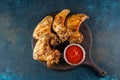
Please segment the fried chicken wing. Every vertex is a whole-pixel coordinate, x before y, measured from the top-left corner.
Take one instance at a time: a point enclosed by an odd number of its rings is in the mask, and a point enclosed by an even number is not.
[[[40,60],[46,62],[48,67],[50,67],[55,64],[58,64],[59,63],[59,59],[61,55],[61,54],[58,50],[52,49],[51,48],[49,44],[49,39],[50,41],[51,36],[46,35],[42,37],[40,37],[35,46],[33,53],[33,59],[36,60]]]
[[[71,30],[71,32],[72,32],[70,37],[68,41],[71,43],[76,43],[80,44],[81,43],[83,39],[83,35],[79,32],[79,28],[81,24],[85,19],[89,18],[87,15],[83,14],[74,14],[72,15],[68,17],[67,17],[65,25],[66,25],[67,29]]]
[[[51,33],[51,25],[53,21],[53,18],[50,16],[46,16],[36,27],[34,30],[33,35],[33,36],[35,39],[39,39],[40,36],[43,36],[47,34]]]
[[[59,38],[61,43],[66,41],[68,38],[70,34],[70,31],[66,29],[65,25],[64,25],[66,17],[70,12],[70,10],[69,9],[65,9],[63,10],[57,14],[54,18],[53,25],[52,27],[54,31],[55,31]]]
[[[52,38],[50,42],[50,45],[55,46],[57,45],[59,40],[58,39],[56,35],[51,32],[51,26],[53,21],[53,17],[51,16],[46,16],[37,26],[34,30],[33,35],[34,38],[38,40],[41,36],[42,37],[46,35],[52,34]]]

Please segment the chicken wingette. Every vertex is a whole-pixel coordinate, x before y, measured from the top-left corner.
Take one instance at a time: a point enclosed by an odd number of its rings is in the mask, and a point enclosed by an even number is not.
[[[69,9],[65,9],[63,10],[57,14],[54,18],[52,29],[53,27],[53,29],[56,33],[59,38],[60,43],[62,43],[66,41],[70,35],[70,31],[66,28],[64,24],[65,24],[66,17],[70,12],[70,10]]]
[[[51,32],[51,26],[53,21],[53,17],[51,16],[45,16],[47,17],[43,18],[44,19],[40,22],[39,23],[34,30],[33,35],[33,39],[34,37],[37,41],[40,37],[44,37],[43,36],[52,34],[52,37],[50,41],[50,45],[54,46],[53,47],[57,45],[58,45],[59,40],[58,39],[56,35]]]
[[[71,31],[71,35],[68,40],[70,43],[76,43],[80,44],[81,43],[83,39],[83,35],[82,34],[79,30],[81,23],[85,21],[86,18],[87,20],[88,16],[84,14],[75,14],[68,16],[66,19],[65,25],[69,31],[70,29]]]

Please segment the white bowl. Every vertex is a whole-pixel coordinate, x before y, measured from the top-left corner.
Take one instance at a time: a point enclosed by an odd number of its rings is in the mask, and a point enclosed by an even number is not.
[[[64,58],[67,64],[68,63],[70,65],[78,65],[82,63],[85,59],[85,53],[86,55],[84,48],[79,44],[71,44],[67,46],[64,50]],[[81,61],[79,63],[75,64],[72,63],[67,60],[66,55],[66,51],[68,47],[73,46],[73,45],[78,46],[80,49],[81,47],[81,49],[83,53],[83,57]]]

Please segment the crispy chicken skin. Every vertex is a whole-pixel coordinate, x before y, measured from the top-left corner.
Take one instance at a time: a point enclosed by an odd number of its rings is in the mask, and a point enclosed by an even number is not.
[[[51,36],[46,35],[42,37],[40,37],[35,46],[33,53],[33,58],[34,60],[38,60],[46,62],[48,67],[50,67],[54,65],[54,64],[58,64],[59,63],[59,59],[61,55],[61,54],[58,50],[52,49],[51,48],[49,42],[49,41],[51,37]]]
[[[65,9],[63,10],[57,14],[54,18],[53,25],[52,27],[54,31],[55,31],[58,36],[61,43],[66,41],[68,38],[70,34],[70,31],[67,29],[66,28],[64,24],[65,24],[65,21],[66,17],[70,12],[70,10],[69,9]]]
[[[52,36],[50,37],[52,37],[50,41],[50,45],[54,46],[53,47],[57,45],[58,45],[58,41],[59,41],[56,35],[51,32],[51,26],[53,21],[53,17],[51,16],[46,16],[36,27],[34,30],[33,35],[34,38],[38,40],[39,38],[44,36],[47,35],[51,34]]]
[[[33,37],[36,39],[40,39],[38,38],[47,34],[51,33],[51,27],[53,20],[54,19],[50,16],[45,16],[47,17],[43,18],[43,20],[38,24],[34,30],[33,35]]]
[[[70,29],[72,33],[71,34],[71,35],[68,40],[70,43],[76,43],[80,44],[81,43],[83,39],[83,35],[79,32],[79,28],[82,22],[84,22],[84,20],[88,18],[88,16],[84,14],[75,14],[68,16],[66,19],[65,26],[66,26],[69,31]]]

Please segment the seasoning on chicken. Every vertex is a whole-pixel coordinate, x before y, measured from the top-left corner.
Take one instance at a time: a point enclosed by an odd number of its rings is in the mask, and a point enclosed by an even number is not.
[[[52,27],[54,31],[55,31],[59,38],[60,42],[61,43],[65,42],[68,38],[70,34],[70,31],[66,28],[64,24],[65,24],[65,21],[66,17],[70,12],[70,10],[69,9],[65,9],[63,10],[57,14],[54,18],[53,25]]]
[[[52,39],[50,41],[50,45],[54,46],[53,47],[57,45],[58,45],[58,39],[56,35],[51,32],[51,26],[53,21],[53,17],[51,16],[46,16],[37,26],[34,30],[33,35],[34,38],[38,40],[39,38],[44,36],[47,35],[52,34]]]
[[[42,37],[40,37],[35,46],[33,53],[33,58],[34,60],[38,60],[46,62],[48,67],[50,67],[54,65],[54,64],[58,64],[59,63],[59,59],[61,55],[61,54],[58,50],[52,49],[51,48],[49,42],[49,41],[51,37],[51,36],[46,35]]]
[[[70,29],[72,33],[71,34],[70,38],[67,40],[71,43],[76,43],[80,44],[82,42],[83,38],[82,32],[81,34],[79,31],[79,30],[81,23],[85,21],[85,19],[89,18],[87,15],[83,14],[75,14],[68,16],[66,19],[65,26],[66,26],[69,31]]]

